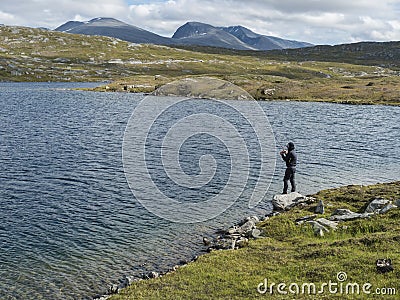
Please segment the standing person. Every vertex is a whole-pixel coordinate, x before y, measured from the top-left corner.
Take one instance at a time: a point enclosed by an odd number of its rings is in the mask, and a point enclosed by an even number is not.
[[[295,151],[295,147],[293,143],[289,142],[287,145],[287,150],[281,150],[280,154],[282,158],[286,163],[286,169],[283,181],[284,181],[284,183],[283,194],[287,194],[288,186],[288,181],[290,181],[291,185],[291,192],[296,192],[295,176],[297,160],[297,155]]]

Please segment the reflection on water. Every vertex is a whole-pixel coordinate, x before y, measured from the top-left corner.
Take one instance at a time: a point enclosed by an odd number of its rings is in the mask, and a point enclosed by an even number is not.
[[[73,84],[22,84],[0,83],[0,160],[1,164],[0,183],[0,277],[0,299],[87,299],[105,291],[107,286],[125,275],[136,274],[145,270],[163,269],[190,258],[201,250],[201,236],[221,226],[229,225],[242,216],[250,214],[263,214],[269,206],[266,199],[252,211],[246,208],[245,196],[221,216],[206,222],[189,225],[167,222],[147,212],[133,197],[125,178],[121,157],[122,138],[130,115],[141,99],[141,95],[92,93],[65,90]],[[399,146],[399,108],[380,106],[351,106],[315,103],[263,102],[262,106],[269,118],[278,144],[283,145],[290,140],[295,143],[299,157],[298,174],[299,191],[308,194],[325,188],[348,184],[363,184],[399,180],[400,163],[396,153]],[[277,166],[271,187],[265,199],[281,191],[284,166],[277,155]],[[197,147],[186,143],[188,157],[182,157],[183,168],[194,171],[198,164]],[[206,151],[207,142],[198,151]],[[210,142],[210,150],[215,150]]]

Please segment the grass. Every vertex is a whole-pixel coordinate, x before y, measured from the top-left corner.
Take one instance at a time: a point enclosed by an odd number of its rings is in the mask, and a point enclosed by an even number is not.
[[[352,49],[353,46],[319,47],[294,50],[258,52],[254,51],[236,51],[216,48],[190,47],[179,48],[151,45],[138,45],[107,37],[78,35],[23,27],[0,26],[0,81],[89,81],[108,82],[95,90],[101,91],[136,92],[149,92],[166,83],[186,77],[201,76],[209,76],[229,81],[248,91],[257,100],[270,100],[319,101],[358,104],[373,104],[400,105],[400,81],[398,59],[398,43],[377,43]]]
[[[339,272],[345,272],[349,278],[343,283],[358,283],[361,287],[365,283],[371,283],[371,292],[375,292],[377,288],[394,288],[398,295],[400,291],[398,280],[400,273],[400,209],[394,209],[383,215],[374,215],[371,219],[358,220],[342,223],[337,230],[316,238],[309,225],[296,225],[294,220],[299,217],[312,214],[316,204],[300,207],[265,221],[260,225],[266,238],[250,241],[249,246],[238,250],[216,251],[199,257],[198,260],[160,278],[136,282],[119,294],[112,296],[111,300],[134,299],[263,299],[267,298],[280,299],[372,299],[378,297],[394,299],[399,296],[382,296],[361,294],[359,295],[331,294],[327,288],[323,294],[316,295],[298,294],[281,295],[276,291],[273,295],[257,293],[257,286],[267,278],[269,283],[297,283],[300,287],[304,283],[314,283],[318,289],[324,283],[332,282],[339,283],[336,277]],[[323,200],[326,206],[325,217],[329,217],[335,208],[348,208],[357,212],[362,211],[371,200],[381,197],[394,201],[400,198],[400,182],[366,186],[350,186],[322,191],[314,195],[318,200]],[[375,267],[375,261],[380,258],[391,258],[394,265],[394,271],[386,274],[378,274]]]

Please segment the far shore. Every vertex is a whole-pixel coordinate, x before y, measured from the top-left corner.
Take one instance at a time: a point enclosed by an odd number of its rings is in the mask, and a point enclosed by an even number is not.
[[[396,90],[392,91],[393,96],[384,98],[380,93],[376,93],[373,89],[367,90],[368,88],[363,87],[358,84],[353,87],[349,86],[344,88],[332,87],[328,94],[326,89],[329,88],[329,83],[324,84],[320,83],[314,83],[302,91],[300,89],[294,93],[293,90],[281,83],[278,87],[260,90],[258,89],[254,90],[253,85],[250,87],[237,85],[237,87],[243,89],[243,93],[248,93],[253,99],[261,101],[285,101],[308,102],[320,102],[355,105],[381,105],[400,106],[400,96],[396,95]],[[81,90],[103,92],[114,92],[137,93],[151,94],[164,85],[176,82],[185,78],[200,78],[201,76],[190,77],[166,78],[159,79],[156,77],[154,79],[150,77],[133,79],[120,80],[101,85],[94,88],[85,88]],[[390,86],[388,86],[385,92],[390,93]],[[186,96],[180,95],[178,91],[174,96]],[[369,81],[366,85],[374,86]],[[217,76],[215,79],[220,80]],[[235,84],[234,81],[229,83]],[[309,90],[313,91],[312,95]]]

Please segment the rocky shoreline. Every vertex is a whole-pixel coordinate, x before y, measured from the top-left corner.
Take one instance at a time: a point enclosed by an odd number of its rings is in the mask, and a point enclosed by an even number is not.
[[[339,224],[358,219],[364,219],[369,218],[376,214],[384,214],[391,210],[400,208],[400,199],[394,202],[383,198],[377,198],[369,202],[363,213],[357,213],[345,208],[336,209],[329,218],[317,218],[318,215],[324,214],[325,210],[325,204],[321,201],[317,202],[316,198],[309,196],[305,196],[298,193],[291,193],[284,195],[275,195],[272,200],[273,209],[274,210],[262,217],[252,216],[247,217],[227,229],[219,230],[213,239],[203,237],[203,243],[206,247],[206,252],[229,250],[234,250],[246,247],[251,239],[258,239],[266,237],[261,229],[257,227],[258,223],[268,222],[269,219],[288,211],[295,207],[301,207],[313,205],[314,213],[294,220],[296,225],[310,224],[315,236],[324,236],[324,234],[337,229]],[[164,276],[176,271],[177,269],[197,260],[197,255],[193,259],[179,266],[177,265],[165,272],[160,272],[154,271],[136,276],[127,276],[119,281],[119,283],[111,286],[107,289],[107,294],[93,299],[96,300],[106,300],[137,281],[153,279]]]

